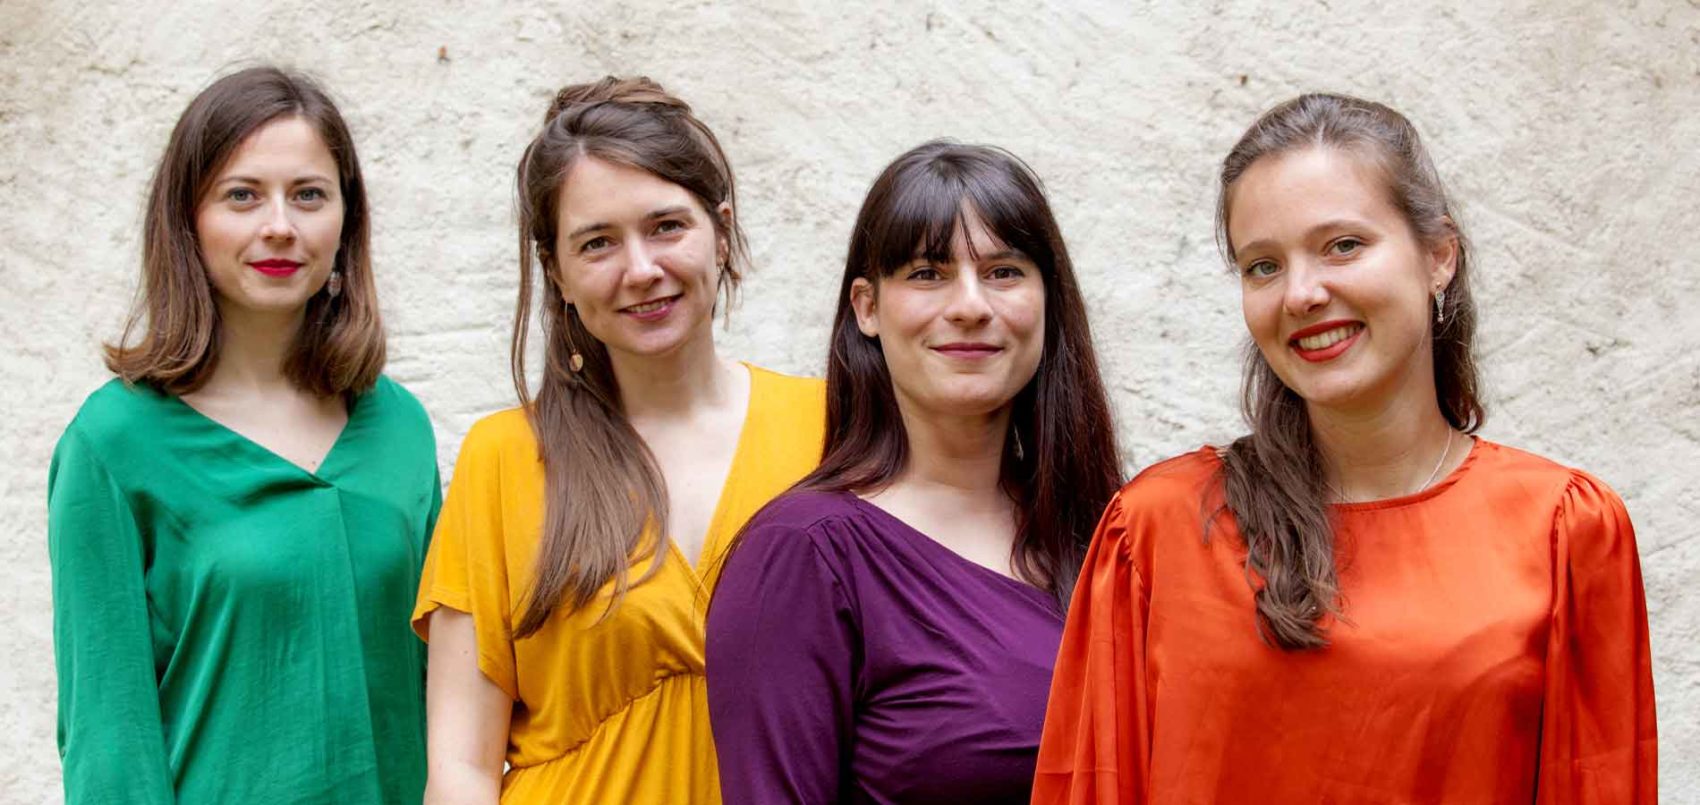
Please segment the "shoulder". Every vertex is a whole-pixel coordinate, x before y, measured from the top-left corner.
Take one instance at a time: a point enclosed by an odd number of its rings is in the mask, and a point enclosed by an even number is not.
[[[1118,492],[1111,504],[1112,509],[1128,513],[1179,512],[1197,513],[1218,483],[1221,461],[1215,447],[1205,447],[1160,461],[1141,471]]]
[[[104,453],[119,453],[146,448],[145,440],[162,431],[158,423],[174,414],[173,409],[183,406],[169,396],[147,384],[130,385],[114,377],[88,396],[68,425],[60,442],[62,448],[68,443],[77,443]]]
[[[1562,508],[1579,497],[1621,509],[1622,501],[1609,486],[1591,474],[1524,450],[1479,439],[1472,460],[1474,466],[1471,474],[1494,486],[1493,496],[1509,501],[1519,500],[1532,501],[1542,507]]]
[[[824,404],[826,391],[824,379],[794,376],[777,372],[751,364],[746,364],[751,374],[753,387],[765,396],[798,403],[813,402]]]
[[[534,432],[524,409],[515,407],[486,415],[474,423],[461,443],[459,463],[496,464],[517,459],[535,462],[540,459]]]
[[[384,423],[391,427],[433,434],[430,418],[425,408],[413,394],[402,385],[386,375],[380,375],[373,387],[357,397],[355,405],[373,405]]]
[[[747,539],[758,532],[766,534],[799,533],[819,533],[823,526],[834,524],[856,516],[857,511],[854,499],[849,494],[808,490],[792,490],[776,497],[751,519],[747,528]]]

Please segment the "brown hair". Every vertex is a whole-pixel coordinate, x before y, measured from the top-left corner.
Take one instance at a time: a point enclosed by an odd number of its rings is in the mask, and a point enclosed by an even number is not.
[[[1254,344],[1246,352],[1241,406],[1251,430],[1224,450],[1221,473],[1224,508],[1231,513],[1248,548],[1247,571],[1263,578],[1255,596],[1259,633],[1287,650],[1319,648],[1327,644],[1321,623],[1327,615],[1340,613],[1333,524],[1328,509],[1324,470],[1303,399],[1282,382]],[[1477,430],[1485,418],[1472,351],[1477,316],[1469,285],[1468,244],[1451,211],[1443,185],[1412,124],[1398,112],[1379,103],[1333,94],[1307,94],[1287,101],[1264,113],[1240,139],[1223,162],[1217,211],[1217,238],[1230,265],[1236,261],[1227,221],[1236,182],[1257,160],[1312,147],[1334,148],[1354,154],[1382,172],[1392,201],[1419,240],[1430,245],[1452,236],[1457,241],[1455,273],[1445,292],[1444,322],[1432,327],[1432,348],[1438,403],[1448,424],[1468,434]]]
[[[564,303],[554,256],[562,185],[577,159],[589,157],[638,168],[686,189],[702,206],[727,246],[728,260],[721,268],[721,289],[730,299],[748,262],[745,239],[735,220],[728,225],[716,211],[721,203],[736,207],[733,172],[716,138],[684,102],[647,78],[605,78],[597,82],[564,87],[552,100],[541,131],[526,149],[518,169],[520,289],[510,357],[515,386],[537,438],[545,470],[545,515],[535,574],[515,636],[524,638],[540,629],[557,606],[575,610],[587,604],[611,579],[615,584],[610,611],[631,585],[647,579],[661,564],[656,560],[635,583],[627,577],[630,562],[664,556],[669,544],[665,482],[652,454],[626,416],[607,350],[584,326],[573,307]],[[524,368],[532,299],[534,249],[544,277],[540,315],[546,372],[533,399]],[[647,523],[655,532],[654,542],[639,545]],[[578,372],[568,365],[574,353],[583,358]]]
[[[220,78],[194,98],[177,121],[151,182],[144,224],[142,287],[119,341],[105,345],[107,367],[127,382],[146,382],[177,396],[195,391],[208,380],[219,359],[219,312],[199,249],[195,223],[198,201],[234,152],[251,133],[280,118],[299,117],[312,125],[337,162],[344,217],[334,269],[343,275],[341,295],[332,297],[322,289],[308,299],[305,318],[284,365],[285,375],[300,389],[322,396],[359,393],[374,385],[385,361],[385,343],[370,263],[370,223],[364,184],[353,140],[342,116],[324,89],[306,76],[263,65]],[[131,335],[140,328],[140,340],[131,344]]]
[[[830,344],[827,377],[827,428],[823,462],[797,487],[833,491],[874,491],[892,482],[908,463],[908,440],[879,341],[861,334],[850,303],[854,280],[885,278],[920,254],[935,262],[951,260],[951,237],[963,223],[964,208],[970,206],[996,238],[1032,259],[1042,275],[1046,303],[1044,348],[1034,378],[1014,397],[1011,424],[1024,446],[1018,455],[1014,440],[1006,440],[1001,484],[1016,504],[1017,532],[1013,558],[1016,571],[1030,583],[1052,592],[1066,606],[1093,529],[1121,479],[1110,409],[1091,341],[1086,310],[1062,236],[1036,174],[1014,155],[994,147],[931,141],[900,156],[876,179],[858,215],[851,239]]]

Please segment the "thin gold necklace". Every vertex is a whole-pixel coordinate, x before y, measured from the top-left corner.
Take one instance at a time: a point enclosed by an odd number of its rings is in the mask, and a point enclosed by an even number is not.
[[[1429,488],[1435,481],[1450,454],[1450,449],[1455,431],[1449,427],[1447,441],[1439,460],[1424,483],[1416,489],[1399,497],[1417,494]],[[1341,503],[1348,503],[1363,502],[1350,500],[1340,489],[1330,484],[1326,484],[1329,489]]]

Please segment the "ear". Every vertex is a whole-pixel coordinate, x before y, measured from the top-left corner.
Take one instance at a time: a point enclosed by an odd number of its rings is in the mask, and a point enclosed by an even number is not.
[[[565,305],[572,305],[573,301],[567,290],[567,286],[559,272],[559,266],[551,250],[547,247],[539,246],[537,252],[539,269],[545,278],[545,288],[552,286],[558,289]]]
[[[1456,272],[1459,252],[1459,241],[1455,224],[1449,216],[1446,220],[1447,233],[1429,248],[1431,263],[1429,288],[1431,292],[1445,290],[1450,284]]]
[[[873,338],[879,335],[877,304],[877,290],[870,280],[865,277],[858,277],[853,280],[850,292],[850,303],[857,320],[858,329],[867,337]]]
[[[719,234],[717,241],[717,261],[719,265],[726,266],[730,258],[730,235],[735,225],[735,218],[733,209],[729,202],[722,201],[715,209],[715,213],[718,217],[721,225],[718,230]]]

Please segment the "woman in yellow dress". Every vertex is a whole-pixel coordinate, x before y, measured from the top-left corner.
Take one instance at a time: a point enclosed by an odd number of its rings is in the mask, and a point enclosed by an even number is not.
[[[743,522],[817,463],[824,431],[823,384],[722,360],[711,332],[718,297],[736,290],[748,254],[736,219],[733,175],[718,141],[687,105],[647,79],[610,79],[561,89],[519,166],[520,286],[511,357],[521,405],[476,422],[464,442],[427,562],[413,618],[418,633],[429,641],[427,803],[715,803],[720,801],[704,674],[704,618],[725,549]],[[524,368],[531,309],[534,257],[543,285],[540,304],[545,374],[533,397]]]

